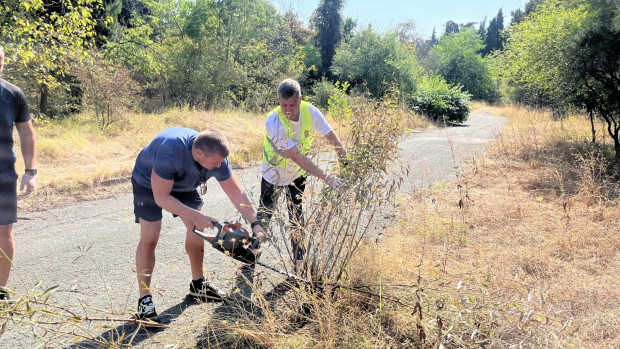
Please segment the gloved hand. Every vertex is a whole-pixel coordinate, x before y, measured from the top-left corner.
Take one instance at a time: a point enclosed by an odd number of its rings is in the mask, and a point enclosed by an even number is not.
[[[342,179],[338,178],[337,176],[333,174],[329,174],[324,178],[324,182],[333,189],[337,190],[338,189],[342,186],[343,182]]]
[[[23,174],[20,187],[21,194],[25,197],[29,195],[34,189],[36,185],[35,177],[31,175],[25,174]],[[25,186],[26,187],[26,191],[24,193],[24,191]]]

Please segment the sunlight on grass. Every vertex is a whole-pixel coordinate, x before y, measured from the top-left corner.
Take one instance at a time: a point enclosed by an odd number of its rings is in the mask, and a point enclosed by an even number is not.
[[[323,284],[324,290],[286,282],[281,295],[264,294],[260,277],[251,283],[252,299],[230,304],[230,313],[215,317],[206,306],[203,311],[209,325],[200,322],[194,325],[210,341],[233,348],[379,347],[458,348],[500,347],[596,348],[620,346],[620,282],[617,277],[620,224],[620,190],[612,146],[605,138],[603,125],[596,123],[597,143],[591,143],[590,121],[579,113],[557,120],[547,111],[505,107],[480,107],[508,117],[510,121],[485,155],[472,159],[469,169],[452,182],[444,182],[394,198],[398,210],[387,229],[361,240],[335,284]],[[234,161],[238,165],[261,157],[263,116],[174,111],[161,115],[133,115],[125,124],[104,132],[77,121],[39,127],[41,163],[59,178],[45,178],[47,186],[61,188],[91,186],[120,174],[128,175],[138,150],[159,130],[172,126],[213,127],[223,129],[240,156]],[[350,211],[344,220],[335,215],[325,225],[332,234],[350,240],[354,230],[338,230],[335,221],[359,220]],[[157,337],[161,344],[170,336],[197,330],[178,324]],[[314,223],[331,212],[318,212]],[[355,189],[362,199],[364,188]],[[321,206],[338,213],[332,206]],[[75,164],[65,161],[75,157]]]

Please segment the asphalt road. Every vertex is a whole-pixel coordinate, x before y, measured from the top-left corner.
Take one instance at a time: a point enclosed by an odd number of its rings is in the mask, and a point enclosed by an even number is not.
[[[20,220],[15,226],[16,253],[9,285],[24,294],[41,281],[40,291],[52,286],[59,286],[50,298],[53,303],[75,310],[86,309],[89,316],[111,313],[117,318],[128,317],[135,310],[138,294],[136,275],[133,270],[135,266],[135,251],[139,238],[139,227],[134,221],[131,193],[125,193],[108,199],[82,202],[42,212],[19,212]],[[432,185],[438,181],[452,181],[473,157],[482,152],[485,146],[500,130],[507,119],[484,113],[472,113],[468,122],[460,126],[429,130],[407,136],[400,144],[402,160],[410,169],[410,174],[401,189],[401,194],[406,194],[413,189]],[[191,276],[188,259],[184,250],[185,229],[181,221],[165,213],[161,237],[156,251],[157,259],[152,285],[155,290],[155,300],[159,312],[168,313],[168,322],[179,321],[183,317],[197,316],[205,305],[195,306],[185,298]],[[241,284],[238,265],[211,249],[207,249],[205,255],[206,274],[221,288],[231,293]],[[239,219],[239,215],[214,180],[208,183],[209,187],[203,212],[219,219]],[[0,348],[28,348],[41,343],[34,338],[29,326],[9,325],[0,340]],[[254,203],[259,199],[260,167],[255,167],[235,172],[241,183],[251,195]],[[135,338],[132,344],[147,347],[159,347],[155,337],[143,336]],[[87,329],[108,338],[114,335],[113,331],[91,327]],[[53,342],[51,347],[62,347],[71,343]],[[270,273],[259,267],[256,271],[261,275]],[[214,312],[219,305],[208,305]],[[82,347],[88,342],[78,342]]]

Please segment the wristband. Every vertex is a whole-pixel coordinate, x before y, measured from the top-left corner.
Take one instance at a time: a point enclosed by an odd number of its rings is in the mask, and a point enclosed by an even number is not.
[[[262,229],[262,224],[260,220],[257,220],[251,223],[251,226],[252,230],[255,226],[259,225],[257,226],[261,226]]]

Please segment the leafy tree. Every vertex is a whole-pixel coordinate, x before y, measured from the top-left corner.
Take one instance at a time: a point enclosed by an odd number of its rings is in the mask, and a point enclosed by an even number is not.
[[[490,73],[485,61],[478,52],[483,48],[482,42],[475,29],[471,27],[462,30],[457,33],[451,33],[443,36],[437,45],[433,46],[430,52],[427,60],[429,69],[444,77],[447,82],[454,85],[460,85],[471,94],[474,99],[491,101],[495,100],[496,95]]]
[[[322,62],[320,70],[324,75],[329,75],[330,69],[336,49],[340,43],[342,38],[341,31],[342,20],[341,11],[345,1],[343,0],[322,0],[313,15],[312,22],[316,31],[316,44],[321,54],[321,58]]]
[[[404,93],[409,94],[415,90],[416,82],[421,73],[421,68],[411,47],[399,42],[398,35],[394,33],[378,34],[369,26],[364,30],[354,35],[348,43],[344,43],[336,52],[332,68],[333,73],[338,80],[347,81],[354,87],[367,89],[374,97],[381,98],[394,86]]]
[[[436,29],[437,28],[433,27],[432,36],[431,34],[431,39],[430,39],[432,43],[432,45],[436,44],[438,41],[436,34]]]
[[[511,12],[512,19],[510,24],[511,26],[517,24],[521,22],[525,19],[526,16],[535,11],[536,7],[544,2],[546,0],[529,0],[525,5],[524,9],[517,9]]]
[[[446,35],[452,33],[458,33],[459,31],[459,25],[455,22],[450,20],[450,21],[447,22],[445,26],[445,30],[444,35]]]
[[[93,110],[95,114],[95,118],[99,125],[100,129],[104,129],[120,120],[124,112],[131,110],[138,88],[137,84],[133,81],[127,68],[117,62],[103,58],[99,53],[93,52],[91,57],[81,64],[77,64],[72,68],[83,87],[85,93],[85,104]]]
[[[550,0],[547,4],[539,6],[537,10],[529,15],[526,20],[512,27],[507,44],[501,59],[501,67],[497,70],[512,84],[522,85],[528,89],[536,91],[540,102],[545,102],[555,107],[566,106],[571,95],[579,93],[575,90],[573,68],[574,58],[573,54],[583,32],[583,28],[578,24],[586,19],[586,8],[582,6],[570,6],[566,2],[558,0]],[[532,104],[537,101],[527,100],[521,102]]]
[[[19,1],[15,0],[0,1],[0,42],[6,49],[7,60],[11,61],[11,69],[6,70],[6,75],[10,76],[14,81],[22,81],[26,89],[31,88],[33,80],[38,86],[36,90],[39,102],[38,111],[44,115],[51,114],[49,97],[51,89],[69,88],[70,79],[66,77],[66,72],[72,62],[78,61],[87,56],[87,50],[92,44],[95,34],[94,29],[96,22],[91,13],[101,6],[100,0],[84,0],[66,1],[34,0]],[[28,76],[23,81],[21,76]]]
[[[492,52],[496,50],[500,50],[503,48],[504,40],[502,36],[502,31],[504,30],[503,21],[503,15],[501,7],[496,17],[491,20],[484,39],[485,47],[483,51],[483,56],[487,55]]]
[[[576,72],[580,78],[576,81],[580,84],[575,89],[581,92],[575,99],[578,104],[584,107],[589,111],[591,116],[595,115],[606,121],[608,134],[613,140],[616,157],[616,161],[620,166],[620,28],[614,25],[615,20],[620,17],[620,13],[612,0],[592,0],[588,13],[591,17],[589,22],[588,29],[579,44],[575,55],[579,64],[576,65]],[[595,140],[594,127],[592,127],[593,133],[593,140]]]
[[[347,17],[344,21],[344,22],[342,26],[342,38],[344,42],[348,42],[349,38],[352,36],[354,31],[357,26],[357,20],[353,18],[349,17]]]
[[[613,139],[617,162],[620,163],[620,43],[620,29],[613,24],[618,16],[613,0],[590,0],[586,2],[569,2],[557,0],[551,0],[540,5],[522,22],[513,27],[505,52],[502,56],[505,69],[505,77],[510,81],[544,92],[553,107],[559,109],[575,106],[587,109],[591,116],[598,116],[606,122],[608,134]]]
[[[516,9],[516,10],[511,11],[511,17],[512,17],[510,25],[512,25],[511,26],[519,23],[523,21],[525,17],[525,13],[524,11],[520,9]]]
[[[486,15],[485,17],[480,23],[479,27],[478,32],[477,32],[483,42],[485,42],[487,33],[486,22],[487,20]]]

